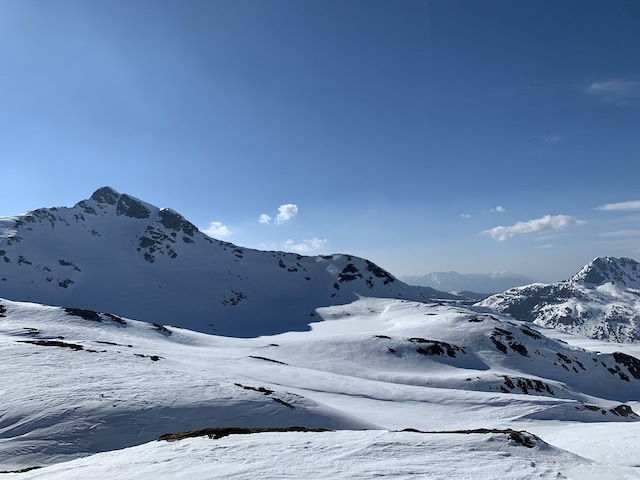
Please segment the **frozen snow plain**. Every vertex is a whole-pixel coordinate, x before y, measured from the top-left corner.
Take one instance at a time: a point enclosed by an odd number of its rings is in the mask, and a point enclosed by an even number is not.
[[[43,467],[22,473],[4,473],[1,478],[29,479],[134,478],[140,479],[279,478],[544,478],[609,479],[640,478],[640,421],[631,410],[640,411],[640,381],[637,361],[640,345],[606,343],[452,305],[362,297],[351,304],[317,309],[323,321],[311,324],[311,331],[250,338],[220,337],[87,311],[0,300],[1,391],[0,418],[0,470],[11,471],[37,466]],[[156,440],[161,434],[214,427],[288,427],[296,425],[333,430],[324,432],[267,432],[218,438],[198,437],[169,442]]]

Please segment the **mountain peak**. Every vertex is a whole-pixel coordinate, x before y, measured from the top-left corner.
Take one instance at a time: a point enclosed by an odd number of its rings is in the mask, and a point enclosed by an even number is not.
[[[631,258],[597,257],[586,265],[576,274],[567,280],[550,284],[536,284],[515,288],[492,296],[475,305],[511,315],[516,319],[534,322],[539,325],[577,333],[598,339],[620,342],[640,342],[639,314],[640,308],[640,264]]]
[[[368,260],[350,255],[308,257],[292,253],[259,251],[212,239],[174,210],[155,206],[105,185],[72,207],[42,209],[25,215],[0,219],[0,259],[3,269],[0,281],[3,296],[7,298],[115,312],[130,317],[226,335],[255,336],[292,330],[308,330],[311,322],[317,320],[316,307],[348,303],[358,296],[380,296],[420,301],[432,298],[454,298],[446,293],[396,282],[394,277]]]
[[[105,203],[111,205],[115,205],[117,201],[121,194],[109,186],[105,186],[98,189],[89,197],[99,203]]]
[[[632,259],[623,257],[619,258],[613,257],[598,257],[586,265],[575,275],[570,279],[574,282],[583,284],[598,285],[602,285],[608,283],[620,284],[629,287],[640,288],[640,264]]]

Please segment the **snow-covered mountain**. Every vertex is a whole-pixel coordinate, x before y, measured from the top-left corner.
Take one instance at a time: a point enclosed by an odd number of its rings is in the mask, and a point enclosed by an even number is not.
[[[464,308],[461,304],[425,301],[448,296],[436,290],[404,284],[368,260],[346,255],[314,257],[246,249],[207,237],[180,215],[104,187],[73,207],[49,208],[0,220],[0,309],[0,473],[11,480],[111,478],[165,479],[338,478],[496,478],[573,478],[607,480],[639,477],[636,464],[640,454],[640,345],[599,342],[488,311],[485,307]],[[590,309],[602,298],[625,304],[639,296],[638,263],[628,259],[597,259],[571,279],[563,302],[577,302],[575,292],[589,293]]]
[[[622,342],[632,342],[640,340],[640,264],[633,259],[627,258],[600,257],[593,260],[568,280],[549,284],[537,284],[511,289],[481,301],[477,305],[510,314],[515,318],[558,329],[582,334],[592,338]]]
[[[450,292],[474,292],[487,294],[500,292],[517,286],[521,286],[531,284],[535,282],[533,278],[507,271],[503,272],[461,274],[455,271],[447,272],[434,272],[421,275],[403,276],[399,278],[411,285],[430,287],[438,290]]]
[[[173,210],[156,207],[126,194],[121,194],[109,187],[103,187],[73,207],[43,208],[17,216],[0,218],[0,296],[16,300],[112,312],[132,318],[169,325],[177,325],[199,331],[234,336],[252,336],[295,330],[305,330],[314,319],[316,307],[348,303],[356,299],[358,295],[419,300],[452,296],[432,289],[409,286],[368,260],[349,255],[305,256],[289,253],[252,250],[210,238]]]
[[[495,314],[483,314],[459,307],[391,299],[362,298],[350,304],[318,309],[312,330],[255,338],[219,337],[91,311],[0,300],[0,378],[7,379],[0,391],[0,471],[52,465],[25,473],[5,474],[8,479],[53,478],[254,478],[258,468],[262,478],[369,478],[386,474],[396,478],[464,476],[483,479],[498,469],[509,478],[591,478],[567,473],[592,462],[561,450],[586,452],[607,465],[588,471],[629,472],[619,452],[630,449],[629,462],[637,458],[638,442],[625,442],[640,432],[640,421],[631,406],[640,396],[640,359],[620,351],[598,353],[573,347],[549,336],[553,331]],[[596,430],[607,428],[612,441],[591,451],[588,441]],[[171,443],[151,442],[167,432],[203,431],[163,438],[204,437]],[[217,437],[262,429],[284,430],[243,436]],[[330,429],[325,433],[305,430]],[[608,452],[617,457],[606,461]]]

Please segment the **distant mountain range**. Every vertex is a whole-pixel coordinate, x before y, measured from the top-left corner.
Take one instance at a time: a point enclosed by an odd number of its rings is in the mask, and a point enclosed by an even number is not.
[[[537,284],[514,288],[492,296],[478,303],[477,306],[489,308],[496,311],[510,314],[515,318],[558,329],[582,334],[597,339],[621,342],[640,341],[640,264],[632,259],[626,258],[603,257],[594,259],[568,280],[549,284]]]
[[[533,278],[510,272],[495,272],[486,274],[480,273],[463,274],[453,271],[447,272],[434,272],[421,275],[404,276],[399,277],[405,282],[411,285],[430,287],[439,290],[450,292],[475,292],[485,294],[497,293],[511,288],[530,284],[536,282]]]
[[[102,187],[73,207],[43,208],[20,215],[0,218],[0,296],[8,299],[105,311],[145,321],[184,327],[203,332],[235,336],[255,336],[309,328],[318,307],[350,303],[360,296],[395,298],[422,301],[434,298],[456,298],[430,288],[409,286],[368,260],[345,254],[312,257],[289,253],[252,250],[210,238],[174,210],[157,207],[109,187]]]

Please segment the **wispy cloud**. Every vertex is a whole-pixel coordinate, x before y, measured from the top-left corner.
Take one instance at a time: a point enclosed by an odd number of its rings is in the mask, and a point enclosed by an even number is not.
[[[466,213],[463,213],[459,215],[461,216],[461,217],[465,219],[471,218],[471,215]]]
[[[271,216],[270,216],[266,214],[261,214],[259,217],[259,223],[264,224],[269,224],[271,221]]]
[[[302,242],[297,243],[290,239],[286,241],[284,246],[285,250],[290,251],[301,254],[306,254],[313,253],[319,251],[327,245],[328,241],[327,239],[321,239],[313,237],[315,238],[302,240]]]
[[[633,211],[640,210],[640,200],[636,200],[632,201],[623,202],[615,203],[609,203],[595,208],[596,210],[607,211]]]
[[[549,135],[542,138],[545,143],[555,143],[560,142],[565,139],[562,135],[556,134],[554,135]]]
[[[546,215],[540,218],[531,220],[524,222],[519,222],[510,226],[498,226],[488,230],[483,231],[482,233],[491,236],[494,240],[503,241],[516,235],[537,232],[562,230],[574,226],[585,224],[585,222],[566,215],[558,215],[554,216]]]
[[[226,237],[231,235],[232,231],[226,226],[220,222],[211,222],[209,227],[202,232],[207,235],[218,238],[219,237]]]
[[[491,212],[489,213],[504,213],[506,210],[503,206],[499,205],[489,211]]]
[[[631,237],[640,236],[640,230],[626,229],[628,230],[620,230],[609,232],[607,232],[599,234],[600,237]]]
[[[593,82],[586,90],[586,94],[594,95],[599,97],[606,101],[615,103],[619,105],[623,105],[635,103],[631,101],[640,100],[640,81],[625,80],[619,79],[614,79],[610,80]]]
[[[299,210],[297,204],[283,204],[278,207],[278,212],[275,219],[275,224],[280,224],[284,223],[288,221],[297,215]],[[258,222],[262,224],[268,224],[272,221],[272,217],[265,213],[264,213],[259,216]]]

